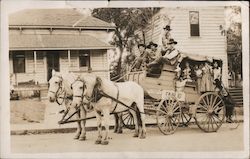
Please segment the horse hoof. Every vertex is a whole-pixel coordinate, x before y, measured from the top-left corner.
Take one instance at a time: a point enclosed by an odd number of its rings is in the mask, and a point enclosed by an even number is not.
[[[79,139],[79,136],[75,136],[74,138],[75,140]]]
[[[138,134],[134,134],[133,137],[138,137]]]
[[[121,134],[124,132],[121,130],[120,130],[116,133]]]
[[[103,142],[101,140],[97,140],[96,139],[95,144],[101,144]]]
[[[109,143],[109,141],[105,140],[100,143],[103,145],[108,145]]]
[[[145,139],[147,137],[143,136],[140,136],[140,139]]]
[[[86,140],[86,136],[82,137],[80,137],[79,140],[82,141]]]

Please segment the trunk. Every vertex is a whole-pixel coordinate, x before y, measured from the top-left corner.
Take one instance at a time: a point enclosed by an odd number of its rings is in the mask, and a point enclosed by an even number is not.
[[[118,44],[117,45],[119,49],[120,53],[117,65],[117,74],[119,79],[121,75],[121,65],[123,50],[123,46],[122,37],[118,29],[116,29],[115,33],[117,36],[119,40],[118,39]]]
[[[117,73],[120,77],[121,75],[121,67],[122,69],[121,64],[122,60],[123,48],[121,47],[119,47],[120,55],[119,56],[117,68]]]

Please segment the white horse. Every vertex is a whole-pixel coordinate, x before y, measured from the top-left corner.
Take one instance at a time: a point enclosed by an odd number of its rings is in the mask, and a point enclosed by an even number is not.
[[[127,106],[131,107],[130,112],[132,113],[135,123],[135,132],[134,137],[146,138],[146,136],[144,106],[144,92],[142,87],[136,83],[130,81],[126,82],[116,83],[106,79],[98,77],[92,74],[83,75],[78,78],[72,85],[73,93],[73,97],[72,106],[77,106],[79,105],[92,102],[97,120],[98,133],[98,137],[95,143],[104,145],[108,144],[109,123],[109,119],[110,113],[115,113],[122,112],[128,110]],[[103,114],[105,130],[105,135],[103,141],[102,138],[101,131],[102,127],[102,123],[101,118]],[[123,104],[119,103],[114,99],[120,100]],[[107,96],[103,96],[104,93]],[[122,105],[125,104],[126,106]]]
[[[71,88],[71,84],[76,80],[77,76],[76,76],[72,73],[68,73],[64,74],[57,72],[56,73],[53,69],[51,79],[49,80],[49,84],[48,97],[50,102],[54,102],[60,98],[64,98],[62,99],[62,103],[57,103],[65,105],[66,109],[66,110],[70,110],[71,112],[68,112],[68,114],[72,114],[72,112],[73,111],[77,109],[70,109],[71,105],[73,93]],[[77,124],[77,130],[74,139],[85,140],[86,138],[86,133],[85,126],[86,122],[85,120],[83,121],[78,121]],[[79,113],[76,113],[78,119],[81,118],[86,118],[86,111],[83,106],[82,104],[80,107],[80,111],[77,112]]]

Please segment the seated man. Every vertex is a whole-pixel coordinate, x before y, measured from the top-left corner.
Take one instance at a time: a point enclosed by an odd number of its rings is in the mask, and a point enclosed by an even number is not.
[[[151,41],[147,47],[148,48],[147,55],[148,62],[150,63],[159,58],[160,56],[161,58],[161,52],[157,50],[158,45],[152,42]],[[148,68],[148,72],[150,76],[158,77],[159,74],[160,76],[161,71],[161,67],[162,65],[161,64],[157,65],[157,64],[153,66],[155,67],[152,67]],[[147,67],[149,66],[147,65],[146,65]]]
[[[158,45],[152,42],[150,42],[147,47],[148,49],[149,47],[148,53],[147,51],[147,56],[149,60],[149,62],[151,62],[155,60],[161,56],[159,51],[158,50]]]
[[[135,62],[134,68],[137,72],[137,70],[142,70],[142,69],[145,65],[147,61],[147,52],[145,51],[146,47],[144,44],[139,44],[138,47],[140,54],[137,58]]]
[[[174,48],[174,47],[177,43],[178,42],[174,41],[174,39],[170,39],[168,45],[169,43],[169,48],[170,49],[166,50],[166,52],[164,56],[161,56],[157,58],[152,62],[147,65],[150,67],[154,65],[161,64],[165,62],[169,62],[172,65],[176,64],[177,62],[181,62],[180,58],[181,59],[182,59],[179,51]]]

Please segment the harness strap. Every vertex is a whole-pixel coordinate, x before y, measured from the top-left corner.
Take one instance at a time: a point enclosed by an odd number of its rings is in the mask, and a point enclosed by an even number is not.
[[[130,106],[129,106],[115,98],[107,94],[102,91],[100,92],[103,96],[104,97],[109,98],[113,100],[127,108],[139,113],[143,114],[147,114],[144,112],[142,112]]]
[[[116,110],[118,103],[119,93],[119,89],[116,83],[113,84],[115,85],[117,89],[117,93],[116,104],[112,112],[112,113]]]

